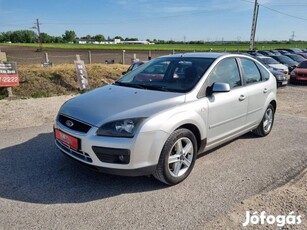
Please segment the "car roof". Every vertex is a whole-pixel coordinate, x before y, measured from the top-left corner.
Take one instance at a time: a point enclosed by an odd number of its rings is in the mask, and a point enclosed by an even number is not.
[[[249,55],[235,54],[233,54],[225,52],[219,52],[221,53],[215,52],[192,52],[190,53],[184,53],[174,54],[170,55],[162,56],[162,58],[165,57],[175,57],[181,58],[179,57],[198,58],[212,58],[216,59],[223,56],[235,56],[250,57]]]
[[[264,59],[270,59],[272,57],[264,56],[257,56],[257,58]]]

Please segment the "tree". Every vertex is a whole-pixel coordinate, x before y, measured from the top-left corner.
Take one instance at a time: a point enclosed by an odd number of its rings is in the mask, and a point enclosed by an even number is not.
[[[70,30],[66,30],[64,34],[62,35],[63,41],[68,42],[75,42],[77,36],[76,35],[75,31]]]
[[[101,34],[97,34],[99,35],[95,35],[93,38],[96,40],[94,41],[100,42],[105,41],[105,37]]]
[[[53,43],[55,39],[55,37],[53,36],[51,36],[46,33],[41,33],[41,39],[42,43]]]

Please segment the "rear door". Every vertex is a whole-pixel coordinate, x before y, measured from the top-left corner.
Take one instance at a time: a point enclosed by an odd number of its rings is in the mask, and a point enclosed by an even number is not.
[[[249,126],[259,124],[263,116],[263,111],[266,99],[270,89],[269,82],[262,78],[265,73],[261,74],[261,66],[252,60],[245,58],[240,58],[240,64],[242,68],[243,77],[246,87],[248,100],[246,121],[246,125]]]

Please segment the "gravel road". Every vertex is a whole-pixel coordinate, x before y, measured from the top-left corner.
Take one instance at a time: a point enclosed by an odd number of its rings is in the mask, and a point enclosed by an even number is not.
[[[130,178],[101,174],[88,170],[69,160],[56,149],[53,143],[52,122],[60,105],[72,96],[22,100],[0,100],[0,176],[0,229],[240,229],[244,220],[245,212],[249,210],[265,211],[274,215],[286,215],[292,211],[297,215],[302,215],[303,223],[292,228],[295,229],[307,229],[307,191],[306,186],[307,146],[306,142],[307,130],[307,86],[289,86],[278,90],[278,107],[274,127],[271,134],[265,138],[256,138],[250,133],[226,145],[199,157],[192,173],[187,180],[176,186],[168,187],[151,178],[145,177]],[[265,229],[277,229],[274,224]],[[265,226],[258,225],[259,230]]]

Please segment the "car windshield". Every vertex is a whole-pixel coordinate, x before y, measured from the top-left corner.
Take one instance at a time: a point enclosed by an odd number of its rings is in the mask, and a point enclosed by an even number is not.
[[[298,65],[298,68],[307,68],[307,61],[304,61],[302,62]]]
[[[172,57],[165,57],[161,58],[158,58],[147,63],[141,66],[134,71],[128,73],[114,83],[114,84],[126,87],[132,87],[153,90],[167,91],[174,92],[187,92],[191,90],[197,83],[215,59],[213,58],[206,58]]]
[[[281,64],[274,59],[272,58],[261,58],[259,59],[263,62],[262,63],[270,65],[268,64]]]
[[[295,61],[300,62],[304,60],[305,59],[301,56],[297,55],[289,55],[289,57]]]
[[[281,62],[286,63],[291,65],[295,65],[296,63],[290,58],[286,56],[277,56],[277,57]]]

